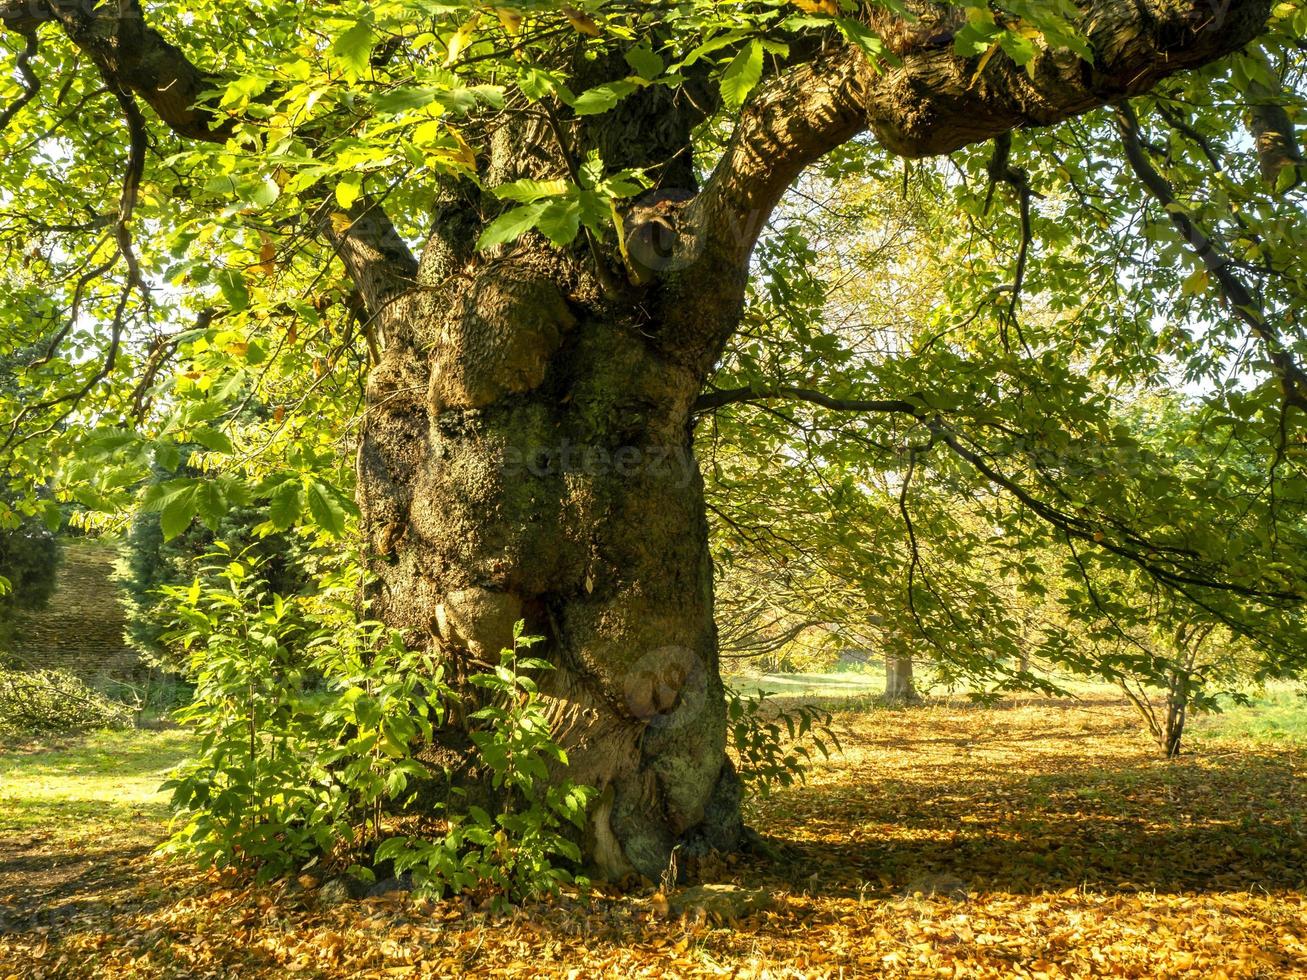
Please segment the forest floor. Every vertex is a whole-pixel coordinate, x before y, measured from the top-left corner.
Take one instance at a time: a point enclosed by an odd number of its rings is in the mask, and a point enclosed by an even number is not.
[[[750,822],[780,849],[781,859],[739,858],[722,863],[713,876],[763,906],[731,923],[700,915],[672,916],[662,895],[594,890],[498,919],[451,901],[414,904],[406,894],[327,905],[295,882],[259,886],[163,860],[150,852],[165,831],[166,811],[155,786],[186,752],[186,737],[177,731],[122,733],[0,751],[0,977],[460,977],[464,976],[653,977],[1282,977],[1307,975],[1307,743],[1294,705],[1255,724],[1234,717],[1194,732],[1191,752],[1172,764],[1156,760],[1135,719],[1117,699],[1105,694],[1073,702],[1026,699],[986,708],[938,702],[904,710],[843,709],[834,720],[844,751],[815,767],[808,782],[750,804]]]

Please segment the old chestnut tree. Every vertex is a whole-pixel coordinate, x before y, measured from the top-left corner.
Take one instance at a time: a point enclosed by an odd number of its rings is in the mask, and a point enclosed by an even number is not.
[[[904,501],[928,472],[1010,503],[1002,520],[1090,562],[1126,566],[1245,630],[1289,637],[1302,589],[1302,354],[1298,108],[1307,7],[1268,0],[872,0],[581,0],[186,3],[10,0],[0,7],[0,39],[10,66],[0,107],[1,355],[16,366],[0,393],[0,459],[27,512],[49,511],[48,485],[93,523],[133,505],[143,484],[168,536],[251,503],[266,510],[266,530],[357,535],[369,612],[439,659],[454,687],[496,662],[519,621],[544,638],[542,692],[574,780],[599,790],[584,839],[588,858],[607,873],[658,875],[671,854],[739,846],[739,783],[728,760],[705,485],[695,433],[733,434],[747,459],[750,429],[784,463],[777,420],[792,409],[838,420]],[[786,194],[807,178],[924,187],[953,222],[923,245],[953,262],[919,331],[874,355],[818,324],[828,298],[805,265]],[[1246,449],[1214,486],[1178,488],[1171,510],[1143,506],[1165,497],[1169,447],[1137,444],[1102,419],[1103,381],[1141,384],[1165,371],[1187,372],[1215,408],[1199,437]],[[453,711],[434,735],[433,757],[457,773],[469,750],[467,713]],[[913,615],[930,617],[912,533],[900,553]],[[767,524],[766,505],[799,500],[782,478],[741,523]],[[730,521],[731,494],[713,467],[713,512]],[[176,476],[181,445],[204,474]],[[956,542],[988,532],[959,524]]]

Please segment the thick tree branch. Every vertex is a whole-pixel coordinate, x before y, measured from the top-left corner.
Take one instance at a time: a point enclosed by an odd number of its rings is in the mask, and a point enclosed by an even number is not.
[[[394,298],[415,284],[419,262],[399,234],[379,203],[364,193],[350,208],[345,221],[325,203],[319,218],[320,229],[340,257],[363,300],[368,320],[376,318]]]
[[[1280,186],[1280,175],[1288,169],[1293,176],[1288,187],[1296,187],[1302,178],[1300,169],[1305,162],[1293,121],[1284,105],[1271,97],[1248,106],[1248,126],[1253,138],[1263,179],[1274,192],[1286,189]]]
[[[721,161],[704,190],[690,206],[688,226],[695,232],[694,248],[707,250],[737,262],[746,262],[759,233],[778,202],[806,166],[866,128],[866,116],[860,100],[866,68],[865,58],[849,46],[797,67],[772,81],[745,106]]]
[[[96,6],[83,0],[29,0],[10,4],[8,10],[21,11],[29,18],[57,21],[73,44],[91,59],[97,68],[116,85],[142,99],[171,130],[186,138],[209,142],[224,142],[231,133],[232,121],[221,118],[200,103],[202,94],[223,85],[218,77],[194,65],[181,50],[147,24],[138,3],[133,0]],[[12,14],[0,11],[0,21],[10,27]]]
[[[942,154],[992,139],[1017,127],[1050,125],[1142,92],[1177,72],[1205,65],[1244,46],[1263,30],[1272,0],[1234,0],[1219,6],[1204,0],[1083,0],[1078,25],[1095,54],[1092,65],[1069,51],[1044,50],[1022,68],[1000,52],[978,74],[976,60],[956,55],[949,32],[930,32],[903,47],[899,66],[871,65],[858,49],[845,47],[798,66],[761,87],[743,113],[720,164],[690,212],[694,252],[724,254],[746,263],[759,231],[782,194],[802,169],[860,131],[869,130],[893,153],[911,158]],[[917,4],[941,21],[941,4]]]
[[[1223,5],[1201,0],[1082,0],[1079,26],[1095,57],[1091,66],[1069,51],[1043,50],[1024,68],[1000,54],[976,78],[974,60],[957,57],[950,44],[907,52],[901,65],[868,83],[868,126],[888,148],[899,155],[916,157],[946,153],[1017,127],[1050,125],[1120,99],[1142,93],[1177,72],[1205,65],[1244,46],[1262,31],[1272,5],[1270,0],[1233,0]]]

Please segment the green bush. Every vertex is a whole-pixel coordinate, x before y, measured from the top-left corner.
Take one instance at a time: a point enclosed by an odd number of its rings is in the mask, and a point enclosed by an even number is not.
[[[48,670],[24,671],[0,668],[0,736],[13,737],[55,734],[70,734],[106,728],[128,728],[133,724],[133,711],[129,706],[113,700],[89,687],[77,677],[64,671]]]
[[[59,541],[43,522],[33,517],[22,517],[9,509],[4,494],[0,492],[0,614],[7,609],[42,609],[55,590],[60,559]]]
[[[217,547],[254,556],[259,575],[273,591],[286,596],[303,590],[307,581],[297,562],[299,548],[289,535],[276,533],[261,538],[250,531],[258,521],[258,513],[248,508],[237,507],[213,530],[197,520],[172,540],[165,540],[159,513],[147,508],[135,515],[122,546],[117,578],[122,587],[127,621],[127,639],[147,663],[173,673],[185,673],[187,662],[185,652],[166,639],[172,615],[168,608],[172,600],[165,595],[165,588],[188,585],[197,577],[213,571],[209,558]],[[166,474],[157,471],[153,487],[161,487]],[[179,471],[189,476],[199,473],[183,464]]]
[[[259,563],[244,556],[209,568],[188,587],[168,586],[163,590],[178,623],[164,638],[189,652],[188,674],[195,682],[194,701],[177,715],[201,736],[199,755],[179,776],[164,785],[173,791],[172,805],[185,821],[167,849],[189,852],[212,864],[254,867],[265,878],[286,873],[313,857],[356,844],[379,819],[379,804],[404,792],[409,777],[426,774],[410,753],[441,716],[444,690],[438,669],[377,623],[357,622],[344,598],[350,590],[343,582],[318,596],[286,598],[270,590],[259,574]]]
[[[557,893],[559,886],[574,879],[560,864],[581,862],[581,851],[566,832],[568,823],[580,829],[594,792],[593,788],[550,780],[550,765],[567,765],[566,752],[554,741],[535,681],[525,671],[553,670],[547,661],[521,655],[540,638],[522,636],[523,623],[516,624],[513,649],[504,649],[494,673],[473,675],[470,681],[490,694],[490,703],[470,716],[484,726],[470,734],[480,759],[492,774],[492,787],[500,793],[499,812],[492,816],[479,806],[468,806],[465,813],[448,813],[449,827],[443,839],[394,838],[382,844],[377,853],[378,860],[392,860],[397,874],[411,873],[419,887],[438,896],[448,893],[474,893],[496,908]]]
[[[199,756],[167,785],[183,824],[165,849],[192,854],[213,865],[249,867],[265,878],[281,876],[326,854],[339,861],[358,856],[364,843],[379,840],[384,813],[413,801],[415,783],[432,775],[415,757],[445,720],[448,706],[456,698],[430,654],[407,650],[399,635],[375,622],[358,622],[346,599],[358,584],[342,582],[316,597],[284,597],[267,588],[256,562],[223,554],[224,561],[187,586],[163,589],[177,622],[166,638],[189,652],[188,673],[196,684],[194,701],[177,716],[201,735]],[[503,805],[494,817],[475,805],[444,813],[449,831],[433,840],[409,836],[380,843],[373,856],[433,892],[484,892],[498,904],[554,891],[568,877],[558,860],[580,861],[579,849],[563,832],[565,822],[581,825],[591,790],[549,780],[549,765],[566,765],[566,755],[552,739],[536,685],[523,671],[546,669],[549,664],[518,655],[530,642],[519,626],[514,650],[505,651],[497,671],[470,679],[490,694],[489,703],[472,713],[472,740]],[[372,870],[355,866],[352,871],[366,879]]]

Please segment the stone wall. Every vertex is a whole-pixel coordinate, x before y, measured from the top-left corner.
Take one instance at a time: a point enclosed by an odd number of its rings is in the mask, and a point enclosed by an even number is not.
[[[93,684],[110,680],[130,680],[142,677],[146,670],[124,639],[125,617],[119,598],[119,588],[113,578],[116,550],[112,544],[81,539],[65,540],[57,587],[46,610],[16,613],[5,659],[16,660],[24,668],[64,669]]]

